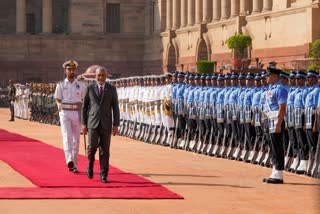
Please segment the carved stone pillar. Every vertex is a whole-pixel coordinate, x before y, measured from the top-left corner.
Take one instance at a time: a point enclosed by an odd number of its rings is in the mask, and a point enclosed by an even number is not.
[[[188,12],[187,9],[188,8],[187,5],[188,5],[187,2],[188,4],[187,0],[181,0],[181,27],[185,27],[187,24],[187,16],[188,18],[187,13]]]
[[[237,17],[239,15],[240,7],[240,0],[231,0],[231,17]]]
[[[22,34],[26,33],[26,0],[16,0],[16,33],[18,34]]]
[[[195,11],[196,9],[195,16],[196,14],[195,22],[196,24],[200,24],[202,21],[202,8],[203,10],[202,5],[202,0],[196,0]]]
[[[188,0],[188,26],[193,26],[195,22],[195,0]]]
[[[221,0],[213,0],[213,21],[215,21],[220,20],[221,16]]]
[[[167,30],[171,30],[172,28],[172,0],[167,0],[166,7],[166,26],[167,24],[166,28]]]
[[[253,13],[259,13],[263,10],[262,9],[263,0],[253,0]]]
[[[221,18],[224,19],[228,19],[230,16],[230,8],[231,10],[230,0],[222,0],[221,5],[222,12],[221,14]]]
[[[180,26],[180,0],[173,0],[173,29],[178,29]]]
[[[52,0],[43,0],[42,9],[42,32],[45,33],[52,33]]]
[[[263,11],[271,11],[272,9],[272,0],[263,0]]]

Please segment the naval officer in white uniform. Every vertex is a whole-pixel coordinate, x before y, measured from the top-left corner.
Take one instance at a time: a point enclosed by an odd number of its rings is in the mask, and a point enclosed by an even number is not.
[[[62,65],[65,70],[66,78],[56,86],[54,97],[58,106],[61,128],[63,139],[63,144],[66,162],[69,170],[75,173],[79,172],[77,168],[79,148],[80,137],[81,127],[80,116],[79,112],[81,109],[82,102],[84,97],[85,89],[85,85],[81,82],[76,79],[76,68],[78,67],[78,63],[75,61],[69,60]]]

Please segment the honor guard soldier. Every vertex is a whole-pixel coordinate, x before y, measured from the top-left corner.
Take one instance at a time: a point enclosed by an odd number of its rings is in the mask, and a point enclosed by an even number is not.
[[[285,160],[286,165],[285,166],[290,169],[288,165],[289,159],[289,158],[293,158],[293,161],[291,165],[292,169],[296,169],[298,165],[299,161],[298,154],[298,148],[296,136],[294,128],[294,102],[296,91],[297,88],[295,79],[296,75],[296,71],[290,71],[289,80],[290,87],[289,89],[287,103],[287,111],[285,119],[287,130],[288,128],[289,144],[286,154],[287,152],[286,162]]]
[[[252,150],[255,137],[255,131],[252,122],[253,117],[252,116],[252,102],[253,94],[255,93],[254,80],[255,76],[251,73],[246,74],[246,87],[244,97],[244,119],[245,119],[244,123],[246,138],[245,147],[244,149],[248,151]],[[243,160],[247,160],[246,159],[247,154],[243,154],[244,155],[240,158]]]
[[[284,117],[286,109],[287,96],[287,92],[284,88],[279,81],[280,77],[280,70],[273,68],[267,68],[267,81],[270,86],[267,92],[266,101],[266,107],[269,109],[267,114],[269,122],[269,129],[271,142],[272,160],[273,168],[271,176],[268,178],[263,179],[264,182],[269,183],[278,184],[283,183],[284,158],[284,151],[282,133],[283,129],[285,128],[284,123]]]
[[[78,62],[70,60],[65,62],[63,66],[66,76],[65,80],[57,85],[54,96],[56,100],[58,106],[61,128],[63,139],[63,143],[66,162],[69,170],[75,173],[79,172],[77,168],[79,148],[81,125],[79,112],[81,109],[81,105],[83,101],[85,90],[85,85],[77,80],[75,77],[76,69],[78,66]]]
[[[254,83],[255,87],[254,92],[252,98],[252,124],[254,128],[255,134],[255,139],[251,153],[248,160],[249,161],[253,162],[256,158],[258,149],[259,149],[261,145],[260,143],[262,140],[263,132],[261,126],[261,109],[260,102],[262,90],[261,83],[261,76],[260,74],[256,74],[254,78]]]
[[[231,114],[231,124],[232,138],[230,142],[230,148],[234,150],[235,146],[239,143],[240,139],[239,138],[239,124],[238,105],[237,107],[238,101],[239,87],[238,83],[238,79],[239,75],[235,72],[231,74],[231,80],[232,90],[230,94],[228,99],[229,107]],[[228,158],[234,159],[233,155],[232,157],[234,151],[229,151],[227,155],[228,155]]]
[[[184,131],[185,133],[186,121],[185,115],[184,100],[183,96],[186,86],[186,85],[184,81],[184,73],[179,73],[177,77],[178,82],[176,87],[177,87],[176,95],[177,109],[177,115],[176,130],[176,134],[177,142],[174,142],[174,148],[176,145],[180,145],[181,142],[183,137]]]
[[[305,173],[307,168],[308,152],[308,148],[306,135],[304,130],[305,126],[305,102],[308,92],[306,85],[305,87],[306,78],[307,74],[306,73],[302,71],[298,71],[296,77],[297,90],[295,92],[294,106],[295,128],[299,151],[299,156],[300,162],[298,167],[295,171],[296,173],[301,174]]]
[[[14,86],[14,82],[13,80],[9,80],[8,91],[8,100],[10,108],[11,118],[9,121],[14,121],[14,114],[15,116],[14,109],[14,104],[16,97],[16,87]]]
[[[311,175],[315,157],[317,143],[318,141],[318,132],[315,121],[315,113],[316,107],[318,103],[319,93],[319,87],[317,83],[318,79],[318,74],[313,70],[309,70],[307,74],[307,78],[309,87],[308,88],[308,93],[305,104],[305,120],[306,132],[307,140],[309,148],[309,157],[306,172],[307,175]]]

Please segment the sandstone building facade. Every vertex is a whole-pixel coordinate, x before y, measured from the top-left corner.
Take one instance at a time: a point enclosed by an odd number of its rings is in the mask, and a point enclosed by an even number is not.
[[[196,71],[195,64],[197,60],[206,59],[217,61],[217,70],[231,64],[232,51],[226,47],[226,41],[228,37],[237,33],[249,34],[253,40],[252,46],[248,52],[249,56],[253,59],[252,64],[258,58],[265,64],[271,60],[277,60],[281,66],[289,68],[292,66],[291,59],[307,57],[310,43],[320,37],[320,0],[1,0],[0,5],[0,86],[5,86],[9,77],[21,82],[53,82],[63,78],[62,61],[69,59],[74,59],[80,62],[79,73],[83,72],[90,66],[94,64],[100,64],[108,67],[114,78],[135,75],[154,74],[169,70],[185,70]]]

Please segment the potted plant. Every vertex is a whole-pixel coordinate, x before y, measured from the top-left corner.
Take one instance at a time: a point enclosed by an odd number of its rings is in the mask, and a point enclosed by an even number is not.
[[[319,39],[315,40],[315,41],[311,43],[310,48],[309,57],[314,58],[320,58],[320,39]]]
[[[248,35],[241,34],[237,34],[232,36],[227,39],[227,45],[229,49],[233,49],[234,51],[233,62],[233,66],[238,69],[239,69],[243,66],[247,66],[249,65],[251,61],[248,59],[247,52],[247,48],[251,46],[252,42],[252,38]],[[244,61],[247,65],[243,65]]]

